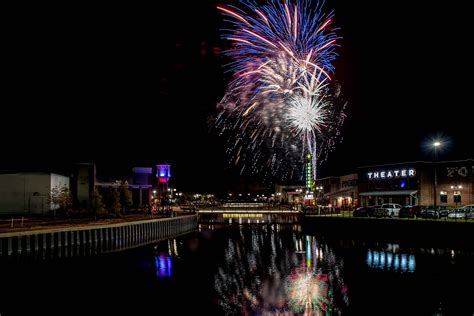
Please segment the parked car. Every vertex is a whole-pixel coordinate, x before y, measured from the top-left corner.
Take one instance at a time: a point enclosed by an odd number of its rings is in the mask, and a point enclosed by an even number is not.
[[[402,207],[399,212],[399,217],[402,218],[414,218],[419,217],[422,209],[420,205],[408,205],[403,207]]]
[[[353,215],[355,217],[368,217],[373,216],[374,209],[381,207],[378,205],[374,206],[368,206],[360,207],[354,210]]]
[[[447,218],[450,219],[465,219],[466,217],[467,212],[466,209],[460,208],[456,209],[455,209],[450,213],[448,214]]]
[[[433,206],[425,206],[427,207],[423,207],[420,213],[420,216],[423,218],[429,218],[438,219],[440,216],[438,209]]]
[[[454,210],[447,216],[450,219],[474,219],[474,205],[472,204],[470,204]]]
[[[451,212],[452,212],[453,209],[449,209],[444,206],[440,206],[439,212],[439,216],[442,217],[447,217],[447,215]]]
[[[398,216],[401,208],[401,204],[387,203],[382,205],[380,208],[375,208],[374,211],[374,216],[379,217],[391,217]]]
[[[468,210],[472,212],[474,211],[474,204],[468,204],[470,205],[466,205],[462,207],[463,209]]]

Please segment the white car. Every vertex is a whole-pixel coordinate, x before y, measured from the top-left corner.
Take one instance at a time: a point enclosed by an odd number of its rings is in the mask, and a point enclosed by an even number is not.
[[[448,218],[453,219],[472,219],[474,216],[473,217],[474,209],[474,204],[469,204],[471,205],[466,205],[460,208],[454,210],[450,213],[448,214]]]
[[[392,217],[396,216],[397,217],[399,216],[399,212],[402,207],[400,204],[390,203],[385,203],[387,204],[382,204],[382,206],[381,207],[374,210],[374,216],[378,217],[383,216],[383,217],[387,216]]]
[[[459,208],[450,212],[447,216],[448,219],[463,219],[466,217],[467,211],[463,208]]]

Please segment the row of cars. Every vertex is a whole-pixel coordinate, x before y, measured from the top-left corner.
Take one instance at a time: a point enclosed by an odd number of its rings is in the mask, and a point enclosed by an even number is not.
[[[390,203],[380,205],[360,207],[353,211],[353,217],[389,217],[412,218],[430,218],[437,219],[441,218],[456,219],[474,219],[474,204],[452,209],[448,209],[443,206],[431,206],[409,205],[402,207],[400,204]]]

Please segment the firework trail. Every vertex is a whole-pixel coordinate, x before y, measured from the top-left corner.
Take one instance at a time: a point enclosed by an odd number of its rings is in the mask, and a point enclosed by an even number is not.
[[[335,97],[334,89],[330,84],[334,70],[333,62],[337,56],[335,50],[338,37],[332,27],[333,13],[326,14],[322,12],[322,6],[318,2],[313,6],[310,1],[299,0],[295,3],[273,1],[259,7],[252,1],[242,1],[244,9],[231,6],[219,6],[218,8],[227,18],[232,28],[225,31],[224,38],[232,42],[232,47],[225,52],[233,60],[228,66],[233,76],[226,93],[220,104],[222,110],[216,120],[216,126],[229,142],[228,153],[235,164],[243,164],[242,170],[248,166],[253,173],[272,171],[272,175],[278,175],[283,178],[291,178],[295,176],[295,166],[301,165],[305,152],[311,152],[313,159],[313,169],[315,178],[317,161],[321,155],[331,149],[343,120],[343,109],[334,107],[332,102]]]

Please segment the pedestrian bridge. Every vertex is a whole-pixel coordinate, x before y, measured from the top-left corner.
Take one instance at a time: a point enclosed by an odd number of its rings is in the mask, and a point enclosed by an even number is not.
[[[251,214],[294,214],[294,215],[302,213],[301,207],[297,207],[286,205],[275,205],[264,203],[225,203],[221,205],[211,206],[206,206],[198,207],[196,211],[199,214],[242,214],[246,215]]]

